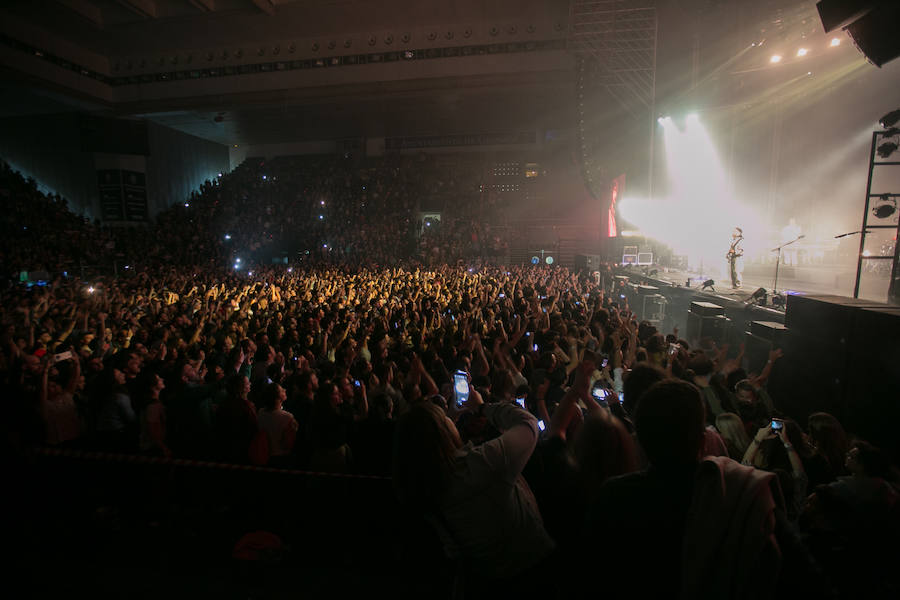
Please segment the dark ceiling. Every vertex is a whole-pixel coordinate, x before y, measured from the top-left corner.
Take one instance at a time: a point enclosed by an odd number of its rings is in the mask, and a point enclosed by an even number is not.
[[[250,145],[361,136],[432,135],[445,133],[502,132],[573,128],[575,76],[573,67],[528,71],[525,55],[517,68],[488,75],[439,76],[440,68],[431,77],[355,84],[351,76],[345,84],[308,88],[265,89],[208,94],[99,107],[52,88],[52,84],[36,85],[27,72],[5,77],[0,93],[0,116],[92,109],[124,117],[141,117],[218,143]],[[476,0],[401,2],[389,0],[356,1],[302,0],[14,0],[3,3],[0,11],[30,27],[36,27],[55,38],[106,58],[111,73],[126,74],[112,68],[129,57],[182,54],[212,47],[243,48],[255,58],[257,45],[278,40],[323,37],[352,38],[365,47],[353,50],[366,53],[365,32],[391,28],[396,32],[433,26],[447,32],[451,25],[461,33],[449,45],[463,44],[462,33],[470,22],[479,22],[487,37],[488,24],[514,18],[543,25],[530,33],[551,38],[565,35],[558,18],[565,18],[568,0],[533,1],[497,0],[487,3]],[[477,41],[479,26],[469,42]]]

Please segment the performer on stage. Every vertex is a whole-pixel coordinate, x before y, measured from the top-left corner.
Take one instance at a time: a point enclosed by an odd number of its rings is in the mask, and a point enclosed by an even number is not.
[[[726,257],[729,262],[732,288],[736,289],[741,287],[741,276],[743,269],[743,250],[740,246],[743,240],[742,228],[735,227],[732,236],[732,242]]]

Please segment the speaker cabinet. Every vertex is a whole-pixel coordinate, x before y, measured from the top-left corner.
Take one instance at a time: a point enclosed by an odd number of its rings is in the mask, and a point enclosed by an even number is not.
[[[900,38],[897,34],[897,24],[900,20],[900,4],[895,0],[820,0],[816,5],[826,34],[838,28],[846,29],[857,47],[869,61],[879,67],[900,56]]]
[[[690,304],[690,313],[700,316],[724,316],[725,310],[723,307],[709,302],[695,301]]]
[[[767,363],[770,352],[777,348],[782,348],[787,331],[784,325],[776,322],[760,321],[753,321],[744,336],[745,352],[745,359],[749,372],[760,373]]]
[[[695,313],[689,312],[687,316],[687,339],[692,347],[697,347],[700,340],[707,337],[712,339],[718,346],[729,341],[731,321],[723,315],[713,316],[700,316]]]

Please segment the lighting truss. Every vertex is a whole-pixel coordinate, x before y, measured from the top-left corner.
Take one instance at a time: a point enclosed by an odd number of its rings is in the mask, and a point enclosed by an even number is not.
[[[647,110],[653,110],[654,103],[657,37],[657,13],[654,0],[572,0],[570,7],[570,27],[567,45],[569,50],[581,58],[593,58],[599,68],[593,70],[591,84],[603,87],[630,112],[637,103]]]

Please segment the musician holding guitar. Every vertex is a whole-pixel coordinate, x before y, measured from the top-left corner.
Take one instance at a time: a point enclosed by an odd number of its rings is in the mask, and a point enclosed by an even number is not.
[[[732,288],[736,289],[741,287],[741,274],[743,270],[743,250],[740,246],[743,240],[742,228],[735,227],[732,236],[732,242],[726,255],[726,259],[729,263]]]

